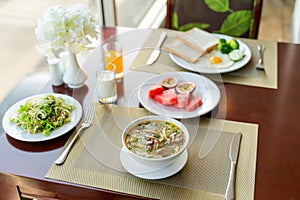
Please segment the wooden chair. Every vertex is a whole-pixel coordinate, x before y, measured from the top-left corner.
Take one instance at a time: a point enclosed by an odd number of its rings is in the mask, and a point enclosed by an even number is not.
[[[186,31],[194,27],[197,27],[210,32],[218,33],[238,37],[253,38],[257,39],[263,0],[227,0],[223,1],[209,0],[167,0],[167,5],[166,28],[182,31]]]

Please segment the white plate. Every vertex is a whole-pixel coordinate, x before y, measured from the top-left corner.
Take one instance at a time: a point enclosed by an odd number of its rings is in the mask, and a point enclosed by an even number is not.
[[[237,42],[238,40],[240,46],[240,50],[245,54],[245,57],[240,61],[236,62],[231,66],[227,68],[218,68],[206,67],[208,66],[202,63],[200,58],[200,62],[193,64],[175,55],[170,53],[169,55],[170,55],[171,60],[181,67],[187,70],[200,73],[212,74],[219,73],[226,73],[237,70],[243,67],[250,61],[251,57],[251,51],[249,47],[244,43],[241,41],[237,39]],[[218,34],[213,34],[220,38],[223,38],[227,40],[233,38],[231,37],[226,35]]]
[[[123,166],[128,172],[137,177],[145,179],[154,180],[166,178],[171,176],[175,174],[181,170],[185,165],[187,161],[188,155],[187,150],[184,151],[174,162],[170,164],[165,167],[159,168],[160,169],[155,168],[151,171],[143,172],[145,173],[139,172],[135,170],[141,171],[144,169],[145,165],[142,164],[133,159],[131,155],[126,151],[124,147],[123,147],[121,151],[120,156],[121,162]],[[148,171],[150,167],[151,166],[148,166]]]
[[[76,126],[80,120],[82,115],[82,107],[78,101],[71,97],[66,95],[53,93],[48,93],[46,94],[42,94],[36,95],[23,99],[16,103],[6,111],[2,120],[2,124],[5,131],[8,135],[18,140],[29,142],[37,142],[49,140],[60,136],[66,133]],[[17,115],[17,111],[19,108],[21,104],[25,104],[25,102],[31,99],[36,98],[41,98],[46,95],[49,95],[47,94],[51,94],[57,97],[61,97],[66,100],[67,103],[72,104],[76,107],[75,108],[71,113],[71,122],[51,132],[49,136],[45,136],[42,134],[31,134],[12,123],[9,122],[10,117],[15,116]]]
[[[220,100],[220,91],[216,84],[207,78],[198,74],[187,72],[169,72],[171,73],[166,73],[155,76],[149,79],[143,83],[138,92],[138,97],[140,102],[143,106],[145,108],[154,114],[166,116],[178,119],[185,119],[197,117],[205,114],[209,112],[216,107]],[[150,87],[158,83],[165,78],[172,76],[178,79],[178,83],[186,81],[190,81],[196,83],[196,88],[193,94],[201,97],[203,102],[202,106],[193,111],[189,112],[185,110],[185,108],[180,109],[174,106],[165,106],[156,102],[152,99],[148,97],[148,91]]]

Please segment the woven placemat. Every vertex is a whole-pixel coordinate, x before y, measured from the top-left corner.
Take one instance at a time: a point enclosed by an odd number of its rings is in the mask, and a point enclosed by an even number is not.
[[[60,166],[53,164],[45,176],[47,178],[99,188],[125,193],[160,199],[224,199],[225,192],[228,180],[230,167],[230,160],[228,156],[229,148],[232,137],[238,131],[242,131],[242,137],[236,174],[236,191],[237,199],[254,199],[254,194],[258,125],[238,122],[204,118],[200,118],[182,121],[187,127],[192,136],[188,150],[188,161],[182,170],[171,177],[159,180],[146,180],[138,178],[128,173],[122,166],[120,161],[121,141],[121,134],[123,127],[133,119],[151,114],[143,108],[131,108],[114,105],[96,105],[96,114],[92,126],[83,133],[79,140],[78,139],[64,164]],[[210,133],[210,131],[221,131],[219,139],[213,150],[203,159],[199,159],[199,150],[205,135]],[[211,124],[212,122],[221,124],[221,130],[211,130]]]
[[[277,62],[278,64],[277,55],[277,43],[270,41],[239,38],[242,41],[251,49],[252,56],[248,64],[242,68],[233,72],[225,73],[220,76],[219,74],[214,75],[206,74],[202,74],[214,80],[237,84],[253,86],[276,89],[278,88],[278,69]],[[170,57],[168,52],[162,49],[161,53],[158,59],[154,64],[150,66],[146,65],[146,62],[152,52],[161,32],[162,31],[166,31],[168,36],[164,43],[167,44],[173,41],[177,32],[173,30],[161,29],[154,29],[148,37],[136,58],[130,66],[130,70],[135,70],[154,73],[160,73],[180,71],[187,71],[180,67],[173,62]],[[259,44],[265,45],[264,56],[264,61],[265,71],[259,71],[254,68],[258,60],[257,44]]]

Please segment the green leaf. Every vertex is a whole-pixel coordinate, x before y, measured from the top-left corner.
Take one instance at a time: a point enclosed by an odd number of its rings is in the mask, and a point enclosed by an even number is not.
[[[252,15],[252,11],[248,10],[243,10],[239,11],[236,11],[228,15],[227,17],[222,24],[219,32],[222,34],[224,34],[234,36],[240,36],[242,35],[249,30],[251,23]]]
[[[188,23],[186,24],[185,24],[179,27],[178,30],[181,31],[187,31],[195,27],[201,29],[207,29],[210,25],[206,23]]]
[[[207,6],[212,10],[216,12],[220,12],[223,13],[229,11],[231,12],[231,9],[229,7],[229,0],[206,0],[204,1]]]
[[[253,37],[252,33],[254,25],[254,19],[252,18],[250,23],[249,32],[249,37],[252,38]]]
[[[171,28],[178,29],[179,28],[178,21],[178,17],[176,12],[174,12],[172,13],[171,22]]]

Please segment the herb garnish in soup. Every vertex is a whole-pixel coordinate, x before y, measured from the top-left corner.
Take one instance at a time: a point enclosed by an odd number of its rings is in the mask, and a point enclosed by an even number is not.
[[[178,152],[182,149],[185,142],[185,137],[183,131],[179,127],[172,123],[158,120],[152,121],[151,120],[140,123],[134,127],[126,134],[125,139],[125,143],[129,150],[138,155],[149,158],[160,158],[169,156]]]

